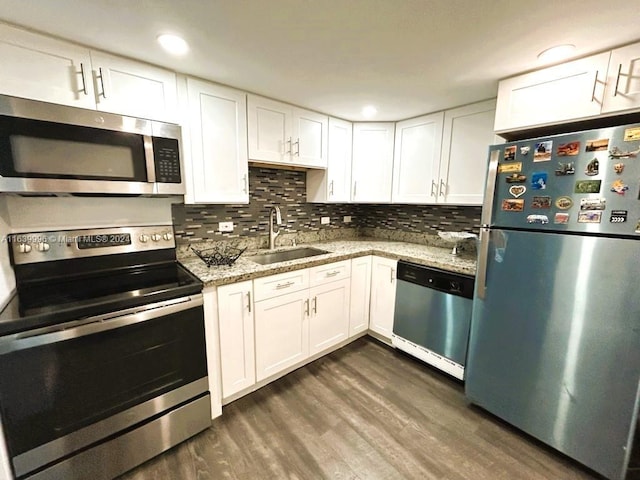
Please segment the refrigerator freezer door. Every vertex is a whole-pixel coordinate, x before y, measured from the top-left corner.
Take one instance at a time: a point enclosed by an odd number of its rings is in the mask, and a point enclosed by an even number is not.
[[[466,394],[471,401],[611,479],[624,479],[635,423],[640,375],[640,301],[637,290],[640,267],[640,242],[633,240],[533,232],[490,230],[486,273],[487,283],[484,299],[475,298],[467,367]]]

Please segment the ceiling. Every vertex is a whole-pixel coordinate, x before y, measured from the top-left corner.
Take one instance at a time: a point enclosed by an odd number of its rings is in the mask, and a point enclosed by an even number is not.
[[[553,44],[570,43],[577,45],[574,58],[638,40],[640,15],[634,0],[565,0],[558,2],[547,0],[138,0],[0,0],[0,19],[97,48],[138,59],[351,120],[363,120],[361,109],[366,103],[375,105],[379,112],[373,120],[399,120],[496,96],[498,79],[543,66],[536,54]],[[191,52],[180,59],[164,53],[155,41],[157,34],[166,32],[181,34],[191,46]]]

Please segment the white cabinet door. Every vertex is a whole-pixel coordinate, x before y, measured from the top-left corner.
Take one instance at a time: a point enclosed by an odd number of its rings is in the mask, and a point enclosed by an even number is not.
[[[96,101],[98,110],[120,114],[169,122],[178,123],[177,106],[177,85],[175,73],[158,67],[92,50],[91,55]]]
[[[307,201],[311,202],[342,203],[349,202],[351,198],[351,180],[353,124],[350,122],[329,117],[328,126],[328,155],[326,171],[320,170],[308,170],[307,175]]]
[[[246,94],[240,91],[190,78],[187,81],[189,112],[188,128],[190,132],[191,156],[191,178],[187,183],[192,188],[189,197],[193,203],[248,203],[248,162],[246,136]]]
[[[300,362],[309,356],[309,306],[308,290],[304,290],[264,300],[255,303],[256,372],[258,381],[262,380]]]
[[[391,201],[392,174],[393,168],[394,133],[395,127],[394,123],[357,123],[353,125],[352,201],[362,203],[382,203]]]
[[[248,94],[248,141],[249,159],[256,161],[276,163],[282,164],[289,161],[292,148],[291,133],[291,107],[280,102]]]
[[[372,256],[365,256],[363,257],[355,258],[351,260],[350,294],[349,336],[355,335],[369,328],[369,319],[371,288],[371,278]]]
[[[247,281],[218,287],[218,309],[220,336],[220,347],[222,378],[222,393],[224,399],[237,392],[254,384],[256,380],[254,349],[254,320],[252,308],[252,281]]]
[[[291,162],[297,165],[319,168],[327,168],[328,146],[328,116],[311,111],[309,111],[294,107],[292,110],[292,141]]]
[[[309,354],[313,355],[322,351],[347,339],[349,331],[349,315],[350,281],[348,278],[313,287],[309,291],[309,295],[311,312],[309,322]]]
[[[444,127],[442,153],[438,183],[438,203],[453,204],[482,205],[483,201],[489,145],[500,143],[501,139],[494,134],[493,129],[495,113],[495,100],[490,100],[446,111],[444,117]]]
[[[608,68],[610,51],[563,64],[499,81],[495,129],[497,133],[527,127],[552,124],[569,120],[576,120],[595,116],[600,114]]]
[[[640,107],[640,43],[637,43],[613,50],[611,54],[607,79],[604,101],[602,108],[602,112],[616,112]]]
[[[395,150],[393,164],[393,181],[392,202],[397,203],[433,203],[438,200],[439,176],[444,113],[439,112],[396,123],[395,136]]]
[[[370,308],[370,320],[369,329],[387,339],[390,339],[392,334],[395,305],[397,261],[385,258],[373,256],[372,265],[371,299]]]
[[[75,45],[2,24],[0,24],[0,93],[13,96],[90,109],[95,109],[95,104],[91,71],[91,60],[89,50]]]

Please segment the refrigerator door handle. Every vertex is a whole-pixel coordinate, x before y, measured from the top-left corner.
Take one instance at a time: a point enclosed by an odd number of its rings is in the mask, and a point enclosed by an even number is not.
[[[488,227],[483,227],[480,229],[479,244],[478,261],[477,265],[476,284],[477,297],[480,299],[484,299],[486,294],[486,280],[488,256],[489,251],[490,231]]]
[[[497,149],[490,152],[488,170],[484,200],[484,204],[482,210],[482,215],[481,222],[484,227],[491,224],[493,209],[493,198],[495,190],[497,178],[498,164],[500,158],[501,150]]]

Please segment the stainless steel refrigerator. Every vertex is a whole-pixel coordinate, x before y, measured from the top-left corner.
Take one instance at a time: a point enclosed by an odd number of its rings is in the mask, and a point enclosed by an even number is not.
[[[469,400],[608,478],[623,479],[628,465],[637,420],[640,360],[640,124],[636,124],[514,142],[490,147],[487,189],[483,210],[465,390]]]

